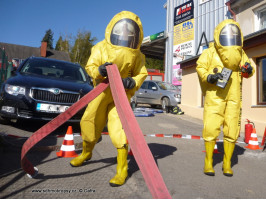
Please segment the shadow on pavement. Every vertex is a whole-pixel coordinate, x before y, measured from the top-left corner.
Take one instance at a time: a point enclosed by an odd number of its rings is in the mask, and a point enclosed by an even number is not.
[[[25,142],[32,134],[43,126],[48,122],[46,121],[43,122],[39,121],[32,121],[26,120],[14,122],[6,120],[0,118],[0,125],[9,126],[7,134],[6,131],[0,130],[0,158],[1,162],[0,169],[0,179],[7,178],[5,184],[0,184],[0,193],[7,188],[12,187],[12,185],[25,176],[25,172],[22,170],[20,160],[21,162],[21,153],[22,147]],[[43,161],[50,155],[51,151],[36,151],[35,147],[37,148],[44,143],[44,146],[53,146],[57,144],[57,137],[49,137],[49,139],[44,138],[37,144],[33,148],[27,155],[27,156],[34,166],[42,161],[47,162],[49,161]],[[73,126],[73,131],[80,132],[79,123],[65,123],[49,135],[65,134],[69,125]],[[7,198],[15,194],[10,194],[6,196],[0,198]],[[27,189],[31,185],[27,185],[22,189]],[[8,176],[13,177],[9,180]],[[19,190],[14,193],[20,192]],[[39,181],[43,182],[44,180]]]
[[[174,153],[177,149],[176,147],[164,144],[152,143],[148,144],[148,145],[154,158],[157,165],[158,165],[157,160],[160,159],[164,158],[168,156],[173,155],[173,151]],[[139,168],[135,160],[134,156],[129,156],[128,169],[128,174],[130,178],[135,172],[139,170]]]
[[[21,148],[3,143],[3,148],[1,153],[0,151],[0,158],[1,162],[0,169],[0,180],[9,176],[14,178],[9,179],[5,179],[9,181],[4,183],[6,184],[0,184],[0,193],[4,190],[10,187],[25,176],[25,172],[22,170],[20,161],[21,157]],[[27,185],[27,186],[20,190],[17,190],[5,196],[1,196],[1,198],[8,198],[12,196],[17,193],[21,192],[21,191],[30,187],[31,187],[31,185]],[[44,153],[38,154],[38,160],[42,160],[47,157],[50,152],[46,152]]]
[[[26,184],[26,186],[20,189],[8,194],[4,196],[0,196],[1,198],[6,199],[4,198],[9,198],[27,189],[37,185],[49,179],[64,179],[70,177],[78,177],[87,174],[92,173],[96,171],[101,170],[115,164],[115,162],[116,158],[115,157],[111,158],[103,159],[91,161],[84,163],[84,165],[101,162],[106,163],[110,163],[106,165],[99,168],[93,169],[92,170],[75,173],[66,174],[54,175],[39,173],[34,179],[39,181],[32,184]],[[4,173],[0,175],[0,178],[6,177],[14,173],[18,173],[15,177],[10,180],[5,184],[0,187],[0,192],[11,186],[19,180],[25,176],[25,172],[20,168],[20,162],[16,162],[16,163],[12,162],[13,167],[14,167],[13,171],[8,172],[4,172]],[[43,156],[47,157],[42,153],[35,154],[37,153],[34,154],[29,154],[28,156],[29,160],[31,160],[34,166],[45,163],[45,162],[49,162],[53,160],[58,159],[57,157],[49,160],[44,161],[40,163],[39,160],[43,160]],[[15,157],[14,153],[12,156],[12,160],[16,160],[17,161],[20,159],[16,158],[21,156],[17,152]],[[2,172],[2,165],[1,167],[1,174]],[[4,159],[2,158],[0,157],[0,159]],[[3,167],[7,167],[6,165]]]
[[[20,158],[21,153],[21,149],[13,149],[9,147],[3,149],[3,152],[0,153],[0,160],[2,161],[0,167],[0,179],[5,178],[9,176],[13,177],[4,184],[0,184],[0,193],[6,189],[10,187],[25,176],[25,172],[21,169]],[[116,157],[112,157],[108,158],[89,161],[83,164],[86,165],[96,163],[107,163],[104,166],[86,171],[75,173],[66,174],[52,175],[40,173],[33,179],[39,180],[33,184],[26,184],[23,188],[14,191],[4,196],[0,196],[0,198],[9,198],[33,186],[33,185],[37,185],[49,179],[59,179],[71,177],[78,177],[82,175],[92,173],[96,171],[104,169],[116,164]],[[54,153],[54,151],[42,151],[40,152],[30,152],[27,157],[33,165],[33,166],[37,166],[57,159],[62,159],[57,157],[48,160],[44,160],[50,153]]]
[[[224,150],[223,146],[223,142],[217,142],[217,146],[218,150],[220,153],[213,154],[213,166],[214,166],[219,163],[222,163],[223,162]],[[244,147],[238,146],[236,143],[235,147],[233,155],[232,154],[231,165],[232,167],[238,163],[238,157],[239,155],[243,155],[246,149],[242,148]]]

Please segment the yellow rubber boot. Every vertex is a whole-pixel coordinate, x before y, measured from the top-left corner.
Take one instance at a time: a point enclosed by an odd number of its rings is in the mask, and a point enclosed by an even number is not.
[[[211,176],[214,176],[215,174],[215,172],[213,168],[213,153],[215,145],[215,141],[205,141],[205,146],[206,152],[205,159],[204,174]]]
[[[117,148],[118,153],[117,158],[117,172],[115,176],[109,181],[110,186],[115,187],[116,187],[120,186],[124,184],[128,175],[128,164],[127,160],[128,152],[128,146],[127,144],[124,148],[118,149]]]
[[[95,143],[90,143],[86,141],[83,141],[83,150],[81,154],[77,157],[71,160],[70,163],[71,166],[76,167],[80,166],[86,161],[91,159],[92,155],[92,151],[95,145]]]
[[[229,142],[225,140],[224,141],[224,150],[223,167],[223,173],[225,176],[229,176],[229,177],[233,176],[233,172],[231,168],[231,160],[233,152],[235,147],[235,143]]]

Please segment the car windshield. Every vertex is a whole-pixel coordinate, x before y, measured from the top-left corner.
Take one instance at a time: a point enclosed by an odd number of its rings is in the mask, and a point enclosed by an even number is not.
[[[173,85],[169,83],[163,82],[159,82],[157,83],[160,88],[160,89],[165,90],[176,90],[177,88]]]
[[[69,63],[59,62],[51,60],[28,60],[24,65],[22,69],[20,70],[21,74],[32,75],[34,75],[46,77],[66,80],[78,82],[86,82],[86,76],[82,68],[77,65]]]

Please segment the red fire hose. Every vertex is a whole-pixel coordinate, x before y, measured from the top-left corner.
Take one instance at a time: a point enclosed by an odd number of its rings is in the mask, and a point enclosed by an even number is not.
[[[124,91],[124,89],[119,72],[116,65],[107,66],[107,70],[111,89],[114,101],[122,124],[124,129],[131,148],[134,153],[134,156],[146,183],[153,197],[153,198],[166,199],[171,197],[168,191],[154,159],[146,142],[143,134],[137,122],[130,106],[128,100]],[[37,174],[37,168],[33,167],[33,166],[26,156],[27,153],[34,145],[68,120],[91,101],[95,98],[106,89],[109,85],[107,80],[98,85],[94,90],[87,94],[63,113],[62,113],[45,125],[35,132],[24,144],[22,148],[21,157],[21,165],[24,171],[33,177]]]
[[[27,159],[26,155],[29,150],[36,144],[41,140],[68,120],[95,98],[101,93],[109,86],[108,81],[109,80],[107,80],[102,83],[101,83],[93,90],[80,99],[79,101],[74,104],[65,111],[39,129],[30,137],[28,139],[23,145],[21,155],[21,165],[24,171],[33,177],[38,174],[35,167],[35,170],[31,162]]]
[[[108,67],[107,68],[111,91],[118,114],[126,134],[128,141],[133,152],[134,156],[146,183],[153,197],[153,198],[157,198],[162,199],[171,198],[171,197],[168,191],[154,159],[146,142],[143,134],[133,113],[128,100],[125,92],[120,92],[125,90],[124,89],[121,78],[116,78],[121,76],[115,64]]]

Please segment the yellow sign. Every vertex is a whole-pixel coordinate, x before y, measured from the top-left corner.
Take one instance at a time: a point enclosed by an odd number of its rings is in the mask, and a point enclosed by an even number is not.
[[[173,41],[174,45],[175,45],[187,42],[193,40],[194,40],[194,17],[193,19],[186,21],[175,26],[174,27],[174,36]]]

